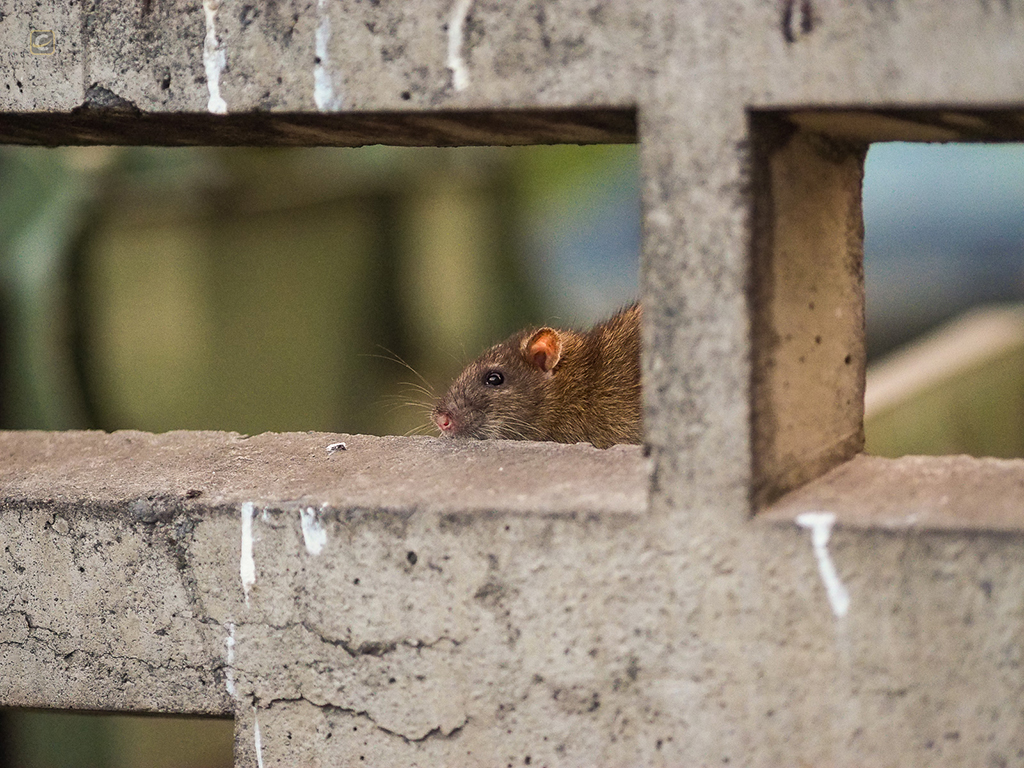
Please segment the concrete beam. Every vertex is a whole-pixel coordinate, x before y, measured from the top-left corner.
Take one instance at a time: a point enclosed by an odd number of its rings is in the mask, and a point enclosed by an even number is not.
[[[211,509],[248,503],[294,506],[326,504],[342,510],[382,510],[398,514],[426,511],[465,514],[484,512],[550,515],[599,514],[638,514],[646,508],[648,465],[639,447],[623,445],[604,450],[582,445],[569,450],[555,443],[449,441],[423,437],[408,438],[316,433],[261,434],[253,437],[221,432],[172,432],[161,434],[121,431],[110,434],[97,431],[58,432],[0,431],[0,480],[8,503],[86,505],[152,523],[191,509]]]
[[[904,763],[955,765],[982,754],[1012,760],[1021,747],[1023,679],[1014,671],[1024,635],[1019,613],[1024,597],[1020,533],[977,533],[965,541],[902,519],[887,531],[840,526],[824,544],[793,522],[755,519],[723,538],[698,516],[673,520],[643,510],[643,460],[637,448],[597,451],[587,447],[349,437],[346,452],[325,453],[335,436],[99,433],[2,433],[0,586],[0,700],[4,705],[235,714],[238,764],[256,764],[256,722],[263,764],[420,763],[598,764],[716,762],[765,766],[795,759],[829,764]],[[421,472],[453,462],[467,470],[457,484],[445,470],[432,479],[454,499],[441,505]],[[508,471],[526,472],[510,485],[540,489],[531,505],[495,502],[509,497]],[[589,495],[602,489],[622,501],[599,512]],[[844,611],[835,600],[836,584],[849,598]],[[835,571],[823,579],[823,557]]]

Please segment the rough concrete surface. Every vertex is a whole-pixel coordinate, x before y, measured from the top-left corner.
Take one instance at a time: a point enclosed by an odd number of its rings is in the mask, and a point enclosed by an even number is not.
[[[803,512],[827,509],[835,514],[842,525],[899,529],[912,528],[969,531],[975,530],[1024,532],[1024,459],[975,458],[968,456],[908,456],[896,459],[860,455],[787,495],[764,512],[765,519],[791,520]]]
[[[1012,764],[1022,747],[1020,654],[1024,637],[1024,569],[1019,554],[1024,537],[990,533],[966,540],[909,527],[897,533],[839,528],[824,549],[851,601],[847,614],[836,615],[810,531],[755,519],[722,538],[700,514],[678,519],[639,510],[543,514],[541,510],[452,512],[441,505],[342,506],[327,500],[347,483],[335,466],[361,448],[392,464],[377,470],[381,495],[414,456],[437,456],[441,449],[505,465],[506,449],[580,459],[580,478],[588,458],[642,466],[638,449],[601,452],[585,447],[347,437],[348,450],[326,456],[330,435],[267,435],[247,440],[231,434],[3,433],[3,444],[35,471],[4,469],[1,519],[0,701],[7,705],[235,713],[239,764],[256,764],[256,723],[263,765],[453,765],[571,765],[786,764],[794,755],[811,764],[955,764],[983,755]],[[337,482],[309,482],[301,499],[289,495],[289,483],[324,477],[326,466]],[[157,478],[168,495],[140,495]],[[237,468],[245,454],[260,457],[255,467]],[[194,467],[206,455],[208,484]],[[411,492],[396,481],[396,499]],[[906,746],[887,760],[894,742]]]
[[[404,514],[422,510],[455,513],[500,512],[547,515],[594,513],[640,513],[646,508],[648,468],[640,447],[623,445],[600,451],[587,444],[569,447],[560,444],[507,441],[458,441],[428,437],[407,438],[317,433],[266,434],[251,436],[217,432],[171,432],[162,434],[122,431],[110,434],[98,431],[49,433],[0,431],[0,484],[8,501],[31,505],[41,502],[87,504],[124,511],[146,523],[191,507],[205,508],[245,503],[301,505],[315,503],[353,511],[378,510]],[[50,483],[56,477],[62,479],[59,489]]]
[[[866,353],[864,338],[863,218],[861,207],[861,188],[867,144],[823,138],[820,134],[796,131],[788,121],[762,117],[751,124],[757,134],[755,187],[765,190],[755,211],[752,281],[753,332],[754,500],[757,507],[812,479],[864,449],[863,411]],[[837,254],[834,258],[822,259],[821,253]]]
[[[1019,3],[857,0],[564,2],[291,0],[263,4],[234,0],[117,3],[10,0],[0,14],[0,138],[27,142],[323,144],[517,141],[638,139],[643,187],[644,415],[650,474],[638,450],[601,454],[585,447],[450,447],[428,441],[353,439],[349,452],[326,456],[322,436],[96,436],[8,435],[0,507],[0,704],[235,713],[239,765],[1012,765],[1024,763],[1024,581],[1021,534],[1010,530],[850,527],[858,493],[890,491],[893,520],[902,505],[928,521],[968,515],[966,494],[935,495],[945,482],[985,491],[984,476],[1005,491],[1007,516],[1020,496],[1015,470],[995,465],[854,463],[823,477],[811,516],[785,522],[749,518],[766,434],[754,381],[805,382],[818,399],[830,380],[855,393],[856,376],[836,375],[831,354],[787,358],[785,376],[762,378],[763,342],[753,327],[774,296],[755,296],[761,230],[787,224],[769,204],[774,184],[812,210],[806,221],[850,221],[849,195],[799,195],[800,175],[758,176],[758,111],[795,125],[787,151],[845,141],[1024,138],[1024,14]],[[826,276],[856,265],[857,238],[802,238],[797,227],[775,275],[821,258]],[[536,479],[579,464],[582,482],[548,489]],[[332,472],[372,457],[387,469],[375,487],[367,464],[344,481]],[[52,56],[28,51],[30,29],[55,30]],[[858,340],[840,321],[830,351]],[[840,407],[835,434],[859,419]],[[511,475],[475,474],[496,463]]]

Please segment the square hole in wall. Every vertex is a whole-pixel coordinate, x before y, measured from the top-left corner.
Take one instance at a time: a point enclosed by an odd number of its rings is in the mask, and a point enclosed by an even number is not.
[[[552,146],[530,147],[302,149],[84,147],[58,150],[6,147],[0,155],[8,192],[0,195],[0,257],[4,262],[0,355],[4,356],[0,422],[8,428],[221,429],[245,432],[317,430],[377,434],[432,433],[422,386],[441,392],[463,365],[484,348],[526,324],[586,326],[636,298],[640,233],[639,186],[636,151],[633,145]]]
[[[994,458],[1021,456],[1020,355],[1021,161],[1017,146],[1005,143],[1024,139],[1024,116],[1014,112],[933,110],[868,111],[814,110],[786,114],[752,113],[754,218],[752,245],[754,508],[782,521],[806,511],[829,511],[848,524],[1020,530],[1019,488],[1024,476],[1024,462]],[[881,427],[920,416],[925,427],[914,430],[896,423],[902,441],[884,441]],[[886,298],[918,316],[908,314],[886,329]],[[922,330],[933,335],[902,350],[898,333],[911,338]],[[890,405],[910,393],[918,400],[886,414],[880,405]],[[928,144],[964,140],[994,144],[956,148]],[[940,274],[940,261],[953,266],[950,275]],[[926,323],[953,323],[929,332]],[[988,165],[979,172],[974,163],[984,156]],[[869,409],[865,453],[865,404]],[[875,142],[921,142],[915,146]],[[967,309],[981,297],[983,307]]]

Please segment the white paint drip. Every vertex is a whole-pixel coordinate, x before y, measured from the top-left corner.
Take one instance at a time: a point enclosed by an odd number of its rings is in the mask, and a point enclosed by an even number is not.
[[[448,27],[448,52],[447,67],[451,70],[453,85],[456,91],[465,90],[469,84],[469,73],[462,53],[465,22],[469,14],[473,0],[455,0],[449,20]]]
[[[233,623],[228,623],[229,636],[225,639],[226,651],[226,687],[229,694],[233,697],[235,696],[235,685],[233,664],[234,662],[235,637],[235,627]]]
[[[321,552],[327,541],[327,534],[317,515],[317,511],[311,507],[300,509],[301,528],[306,549],[308,553],[315,556]]]
[[[256,706],[254,706],[254,742],[258,768],[263,768],[264,766],[262,754],[262,745],[260,728],[258,718],[258,710]]]
[[[252,526],[255,509],[253,502],[244,502],[241,509],[241,543],[240,574],[246,605],[249,601],[249,589],[255,583],[256,577],[253,553],[253,537]]]
[[[800,526],[811,530],[813,550],[819,567],[819,571],[833,612],[836,617],[841,618],[847,614],[850,606],[849,593],[841,582],[833,562],[830,557],[827,546],[835,519],[834,513],[804,513],[797,516],[796,523]]]
[[[329,44],[331,35],[330,18],[327,8],[327,0],[318,0],[317,8],[319,21],[315,36],[315,49],[316,61],[314,69],[314,101],[319,111],[333,111],[341,108],[342,102],[341,96],[335,93],[329,60]]]
[[[221,4],[221,0],[203,0],[203,4],[206,26],[206,33],[203,50],[203,59],[209,93],[208,111],[215,114],[227,114],[227,105],[220,93],[220,77],[226,66],[226,55],[223,46],[219,43],[216,32],[216,14]]]

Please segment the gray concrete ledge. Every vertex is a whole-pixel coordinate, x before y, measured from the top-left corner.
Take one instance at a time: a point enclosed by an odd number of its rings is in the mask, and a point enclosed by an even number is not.
[[[787,522],[804,512],[830,512],[836,515],[837,525],[849,527],[910,529],[1024,531],[1024,507],[1020,504],[1024,487],[1024,461],[962,456],[909,456],[896,459],[860,455],[788,494],[761,513],[762,519]]]
[[[452,441],[426,437],[413,438],[311,433],[264,434],[252,437],[220,432],[62,432],[0,431],[0,506],[14,504],[37,505],[58,503],[124,512],[148,522],[191,508],[233,507],[248,501],[265,507],[283,504],[325,505],[342,510],[425,511],[449,514],[506,513],[529,515],[638,514],[646,509],[649,470],[639,446],[619,446],[603,451],[590,446],[506,441]],[[344,441],[348,449],[327,453],[328,444]]]
[[[828,535],[739,518],[732,503],[675,517],[642,513],[646,464],[639,446],[599,451],[586,446],[304,434],[245,436],[223,433],[0,432],[0,596],[0,705],[235,715],[236,765],[524,765],[747,765],[976,765],[1011,765],[1021,749],[1020,609],[1024,582],[1020,535],[840,529]],[[870,472],[876,460],[859,458],[846,466]],[[328,454],[326,447],[341,438],[348,449]],[[578,514],[602,502],[607,514]],[[901,486],[878,480],[878,495]]]

